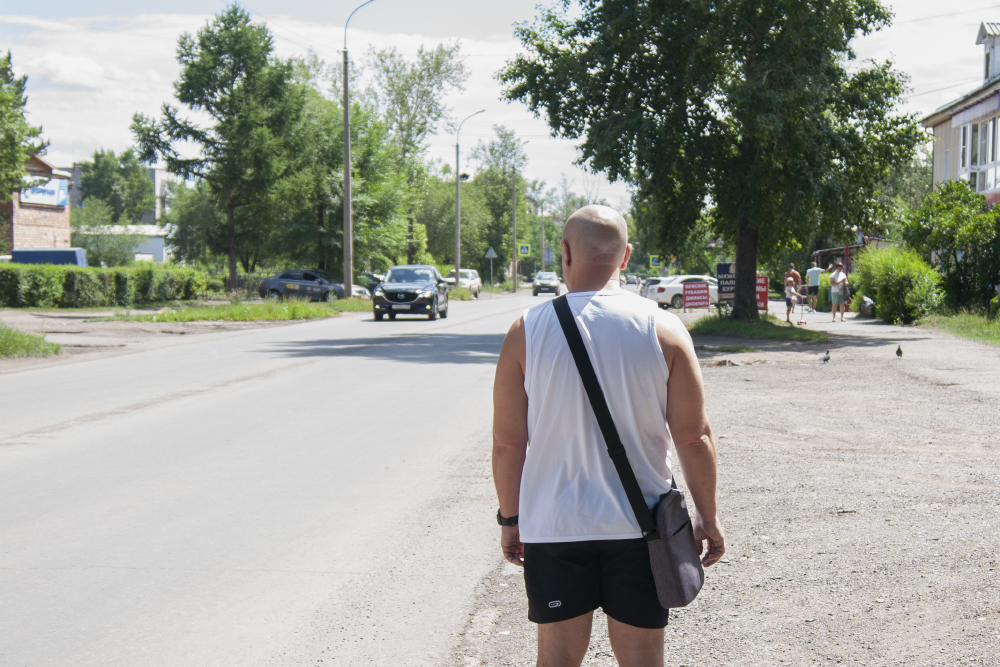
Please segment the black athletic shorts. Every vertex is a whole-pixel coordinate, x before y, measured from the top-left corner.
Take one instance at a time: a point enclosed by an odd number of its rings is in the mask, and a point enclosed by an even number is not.
[[[819,285],[814,285],[816,286],[808,286],[808,295],[818,296]]]
[[[571,619],[601,607],[608,616],[622,623],[641,628],[662,628],[667,625],[669,612],[659,604],[645,539],[624,539],[558,543],[526,543],[524,553],[524,574],[529,606],[528,620],[541,624]]]

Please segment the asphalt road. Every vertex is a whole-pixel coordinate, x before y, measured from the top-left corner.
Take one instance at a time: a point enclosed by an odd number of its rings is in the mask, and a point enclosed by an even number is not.
[[[431,665],[445,663],[474,609],[474,587],[496,564],[495,502],[489,468],[491,389],[494,365],[504,333],[520,311],[546,297],[519,296],[452,303],[449,319],[374,322],[368,314],[275,328],[202,335],[165,347],[0,375],[3,410],[0,435],[0,665],[260,665],[327,664]]]

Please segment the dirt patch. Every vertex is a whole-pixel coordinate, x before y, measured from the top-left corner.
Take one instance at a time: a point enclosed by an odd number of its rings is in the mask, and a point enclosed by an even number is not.
[[[1000,349],[913,328],[839,322],[831,328],[831,345],[753,341],[759,352],[733,354],[706,349],[735,341],[699,339],[702,367],[720,458],[720,514],[727,531],[728,552],[724,561],[708,571],[705,589],[691,607],[673,612],[666,634],[667,665],[1000,665],[1000,390]],[[478,586],[478,605],[452,660],[453,665],[534,665],[535,628],[527,620],[522,576],[517,568],[502,564]],[[599,611],[585,665],[614,665],[603,618]],[[904,359],[895,359],[896,344],[903,344]],[[830,362],[820,361],[829,347]]]

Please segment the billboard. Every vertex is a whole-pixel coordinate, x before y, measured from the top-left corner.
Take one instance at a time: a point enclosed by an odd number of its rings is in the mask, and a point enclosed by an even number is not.
[[[708,282],[691,282],[683,284],[683,308],[706,308],[710,307],[710,287]]]
[[[63,179],[50,179],[50,180],[22,190],[20,196],[20,202],[24,204],[30,204],[56,206],[66,206],[68,198],[68,181]]]

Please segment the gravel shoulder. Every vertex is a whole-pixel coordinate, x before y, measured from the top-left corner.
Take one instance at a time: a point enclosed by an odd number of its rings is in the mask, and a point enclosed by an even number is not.
[[[864,320],[830,323],[827,314],[807,315],[808,326],[830,332],[830,345],[698,338],[710,412],[720,456],[720,513],[727,530],[728,557],[707,572],[706,588],[691,606],[673,614],[666,635],[667,665],[1000,665],[1000,380],[1000,348],[914,327],[897,327]],[[450,665],[534,665],[535,628],[528,622],[521,570],[502,562],[497,548],[497,567],[477,587],[477,602]],[[614,665],[603,616],[599,611],[585,665]],[[761,352],[732,354],[711,349],[726,344],[750,345]],[[826,365],[819,359],[828,348],[832,359]],[[896,345],[902,345],[903,359],[895,358]]]

